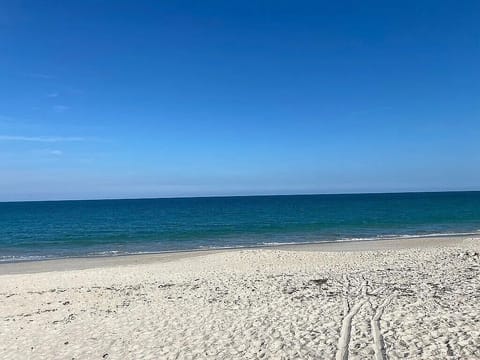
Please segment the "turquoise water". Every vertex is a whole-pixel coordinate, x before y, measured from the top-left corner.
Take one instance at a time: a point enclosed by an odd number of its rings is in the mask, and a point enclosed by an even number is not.
[[[439,193],[275,196],[158,199],[79,201],[27,202],[0,203],[0,262],[78,256],[94,256],[207,248],[253,246],[286,243],[331,241],[412,235],[475,233],[480,229],[480,192],[447,192]]]

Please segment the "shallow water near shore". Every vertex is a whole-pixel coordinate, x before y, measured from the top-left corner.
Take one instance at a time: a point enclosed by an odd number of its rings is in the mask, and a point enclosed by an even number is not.
[[[0,203],[0,261],[5,262],[79,256],[102,256],[197,249],[243,247],[296,243],[384,238],[436,234],[477,234],[480,227],[480,192],[446,192],[438,193],[266,196],[120,200],[29,202]]]

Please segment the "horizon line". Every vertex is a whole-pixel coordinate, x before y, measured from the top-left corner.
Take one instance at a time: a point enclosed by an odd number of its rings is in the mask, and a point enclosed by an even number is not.
[[[301,193],[283,194],[273,193],[241,195],[208,195],[186,196],[177,196],[143,197],[130,197],[118,198],[114,197],[110,198],[95,198],[83,199],[75,198],[40,200],[8,200],[4,201],[0,200],[0,203],[13,203],[36,202],[63,202],[86,201],[110,201],[133,200],[149,200],[172,199],[193,199],[216,198],[260,197],[301,196],[325,196],[348,195],[367,195],[398,194],[412,194],[435,193],[448,193],[471,192],[480,192],[480,190],[430,190],[428,191],[389,191],[383,192],[379,191],[367,192],[349,192],[327,193]]]

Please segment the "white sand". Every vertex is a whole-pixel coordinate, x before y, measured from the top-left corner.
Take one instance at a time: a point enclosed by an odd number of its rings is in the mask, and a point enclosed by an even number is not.
[[[83,259],[4,265],[0,266],[0,332],[0,359],[7,359],[254,359],[258,358],[275,359],[480,359],[480,239],[464,238],[431,238],[327,245],[294,246],[266,249],[206,252],[99,259]]]

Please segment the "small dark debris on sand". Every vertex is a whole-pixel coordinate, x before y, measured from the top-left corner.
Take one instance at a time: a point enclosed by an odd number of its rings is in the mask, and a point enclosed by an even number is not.
[[[162,284],[158,285],[158,288],[167,288],[172,287],[176,284],[168,283],[166,284]]]
[[[327,279],[314,279],[312,280],[311,281],[311,282],[319,286],[320,286],[327,283]]]

